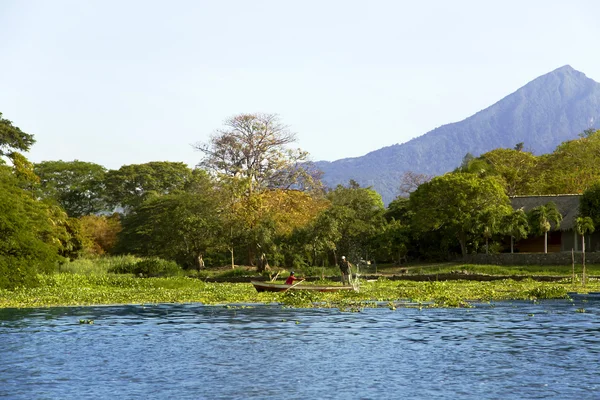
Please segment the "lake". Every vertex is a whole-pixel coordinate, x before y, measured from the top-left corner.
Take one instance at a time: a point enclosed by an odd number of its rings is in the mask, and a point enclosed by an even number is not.
[[[342,312],[336,309],[292,309],[274,305],[226,307],[185,304],[48,308],[40,309],[0,309],[0,398],[17,399],[269,399],[600,399],[600,297],[576,296],[573,301],[507,302],[477,305],[469,309],[366,308],[359,312]],[[79,320],[94,320],[92,325]]]

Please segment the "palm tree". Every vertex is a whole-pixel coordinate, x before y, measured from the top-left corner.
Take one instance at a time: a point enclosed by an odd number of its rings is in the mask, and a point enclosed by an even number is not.
[[[511,236],[511,253],[514,253],[514,241],[526,238],[528,234],[529,229],[529,225],[528,221],[527,216],[523,209],[514,210],[511,214],[505,215],[501,222],[504,232]]]
[[[595,229],[593,221],[590,217],[578,217],[576,220],[576,229],[578,234],[581,235],[582,241],[582,262],[583,266],[582,279],[582,283],[585,287],[585,275],[586,271],[585,266],[585,233],[593,233]]]
[[[559,227],[563,218],[554,202],[550,202],[545,205],[538,206],[532,209],[529,214],[531,228],[536,233],[544,235],[544,253],[547,253],[548,233],[551,228],[551,224],[555,223],[555,229]]]

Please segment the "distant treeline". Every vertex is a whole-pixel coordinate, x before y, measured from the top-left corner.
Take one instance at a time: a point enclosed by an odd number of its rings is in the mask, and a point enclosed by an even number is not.
[[[502,251],[500,244],[504,237],[544,233],[545,222],[558,218],[550,205],[529,215],[521,215],[510,207],[509,195],[528,194],[586,193],[590,218],[598,222],[592,202],[600,197],[600,132],[585,132],[579,139],[564,143],[549,155],[535,156],[519,148],[494,150],[477,158],[466,156],[463,165],[454,172],[430,179],[416,174],[407,175],[401,185],[410,196],[400,197],[385,207],[379,194],[352,181],[334,188],[323,188],[318,174],[307,161],[307,152],[288,149],[296,139],[274,114],[243,114],[232,117],[205,143],[198,143],[199,165],[193,169],[179,162],[155,162],[123,166],[117,170],[109,170],[97,164],[80,161],[46,161],[33,165],[23,155],[34,143],[33,136],[23,132],[0,114],[0,181],[0,289],[35,284],[37,274],[55,272],[60,264],[81,257],[97,257],[106,254],[127,254],[156,257],[177,262],[183,268],[193,269],[229,265],[251,265],[263,270],[275,265],[298,269],[334,265],[343,254],[352,262],[367,260],[383,263],[399,263],[409,259],[447,259],[476,251]]]

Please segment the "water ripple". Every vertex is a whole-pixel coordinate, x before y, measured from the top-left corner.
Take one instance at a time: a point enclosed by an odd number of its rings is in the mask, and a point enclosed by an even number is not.
[[[290,309],[272,305],[233,308],[167,304],[155,305],[0,310],[0,398],[22,399],[41,398],[79,399],[85,396],[95,398],[176,398],[180,399],[317,398],[327,399],[364,398],[448,399],[597,398],[600,343],[600,298],[576,298],[575,301],[511,302],[480,305],[473,309],[365,309],[359,313],[347,313],[334,309]],[[81,319],[94,320],[94,324],[79,324]],[[575,312],[584,307],[585,313]]]

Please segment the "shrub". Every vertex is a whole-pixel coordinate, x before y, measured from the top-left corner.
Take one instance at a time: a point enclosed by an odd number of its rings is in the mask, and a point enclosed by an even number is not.
[[[148,258],[133,262],[125,262],[110,268],[108,272],[117,273],[138,275],[144,277],[155,277],[174,276],[181,275],[183,272],[179,265],[173,261],[156,258]]]

